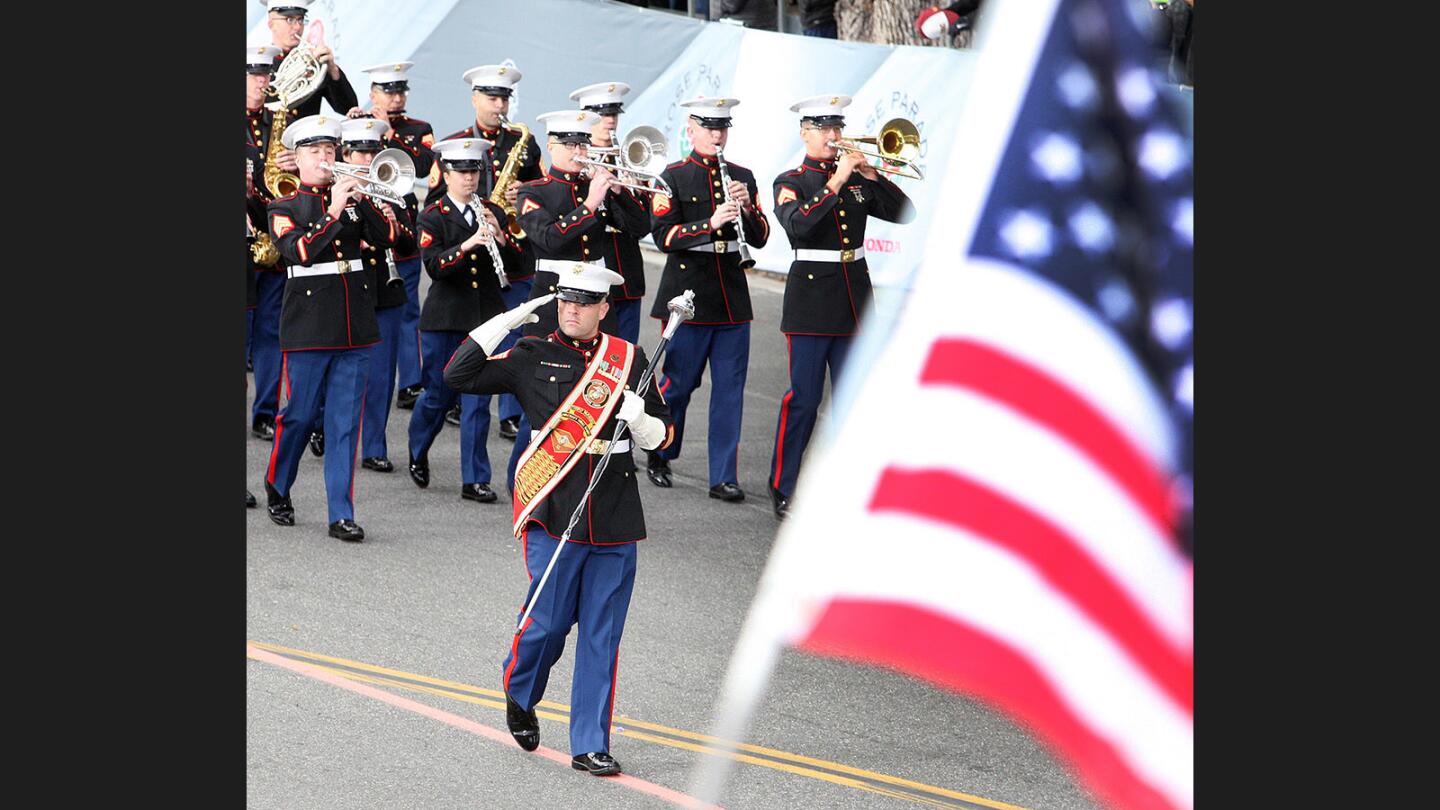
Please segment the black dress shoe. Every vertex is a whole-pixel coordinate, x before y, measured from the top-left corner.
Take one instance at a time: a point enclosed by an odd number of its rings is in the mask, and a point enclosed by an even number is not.
[[[416,385],[407,387],[400,389],[397,395],[396,407],[402,409],[413,410],[416,402],[424,387]]]
[[[498,500],[498,496],[493,490],[488,483],[481,483],[477,484],[466,484],[462,485],[462,498],[485,503],[490,503]]]
[[[255,508],[257,505],[257,500],[254,495],[247,490],[247,497],[246,504],[247,508]]]
[[[512,699],[506,694],[506,717],[509,730],[520,747],[526,751],[535,751],[539,745],[539,731],[538,720],[533,710],[525,711]]]
[[[254,421],[251,431],[252,435],[263,440],[272,441],[274,437],[274,426],[272,421],[262,418]]]
[[[777,490],[771,487],[770,490],[774,512],[778,519],[783,520],[788,516],[788,512],[790,508],[790,498],[784,496]]]
[[[720,499],[727,502],[736,502],[743,501],[745,496],[744,492],[737,484],[728,482],[714,486],[709,489],[709,497]]]
[[[357,542],[363,540],[365,535],[363,529],[353,520],[343,519],[329,524],[329,536],[346,541]]]
[[[518,417],[499,420],[498,431],[499,436],[505,439],[513,441],[517,438],[519,421]]]
[[[593,752],[577,756],[572,759],[572,769],[587,771],[591,774],[597,776],[615,775],[622,773],[620,764],[606,752]]]
[[[459,426],[461,417],[461,406],[458,402],[445,413],[445,421],[452,425]]]
[[[430,473],[428,463],[428,458],[417,459],[410,458],[409,470],[410,476],[417,486],[424,488],[428,487],[430,480]]]
[[[647,450],[647,477],[656,487],[667,488],[672,487],[671,470],[668,461],[657,453]]]
[[[393,464],[385,457],[371,457],[362,459],[362,467],[379,472],[388,473],[394,470]]]
[[[267,511],[272,521],[278,525],[291,526],[295,525],[294,512],[289,496],[281,496],[275,488],[266,481],[265,487],[267,498]]]
[[[323,457],[325,449],[323,431],[313,431],[309,438],[309,446],[313,455],[317,457]]]

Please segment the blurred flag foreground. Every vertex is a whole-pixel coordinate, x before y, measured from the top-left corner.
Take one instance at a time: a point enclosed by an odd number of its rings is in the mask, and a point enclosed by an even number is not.
[[[1193,529],[1191,487],[1193,240],[1193,172],[1179,117],[1152,78],[1153,55],[1137,27],[1146,4],[1114,0],[992,2],[973,90],[951,146],[967,158],[924,185],[937,222],[904,302],[892,319],[870,320],[837,392],[832,431],[808,458],[792,516],[781,531],[735,651],[717,709],[715,734],[724,740],[742,740],[782,646],[886,666],[987,702],[1045,741],[1099,799],[1117,808],[1193,808]],[[714,756],[697,775],[696,795],[718,801],[730,759]]]

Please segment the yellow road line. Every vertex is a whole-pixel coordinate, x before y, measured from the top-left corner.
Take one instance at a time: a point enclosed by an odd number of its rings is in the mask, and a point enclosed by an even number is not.
[[[893,791],[835,774],[797,766],[808,765],[1001,810],[1028,810],[1019,806],[838,763],[746,743],[731,743],[716,737],[619,715],[614,720],[625,727],[618,730],[618,734],[654,743],[717,756],[727,756],[735,760],[920,803],[953,806],[909,793]],[[279,654],[308,659],[312,662],[323,661],[376,674],[368,675],[315,663],[325,669],[358,681],[387,685],[500,709],[506,706],[503,691],[490,689],[268,643],[251,641],[253,646]],[[568,724],[569,705],[543,700],[537,705],[537,716]],[[631,730],[628,725],[711,744],[699,745]],[[737,751],[747,751],[798,764],[793,765],[743,754]],[[541,711],[541,707],[559,710],[567,714]],[[732,745],[737,752],[724,750],[725,745]]]

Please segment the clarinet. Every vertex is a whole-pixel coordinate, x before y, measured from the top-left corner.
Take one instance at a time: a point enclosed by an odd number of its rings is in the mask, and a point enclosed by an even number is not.
[[[745,239],[743,227],[743,213],[737,216],[735,223],[738,239],[740,258],[739,266],[743,270],[753,267],[756,263],[752,257]],[[734,202],[729,186],[731,181],[728,175],[727,166],[723,156],[723,147],[716,146],[716,157],[721,176],[721,180],[726,202]]]
[[[501,254],[498,247],[496,234],[485,217],[483,205],[479,196],[472,193],[471,200],[476,210],[477,225],[488,233],[490,238],[485,242],[501,289],[506,290],[511,286],[505,271]]]

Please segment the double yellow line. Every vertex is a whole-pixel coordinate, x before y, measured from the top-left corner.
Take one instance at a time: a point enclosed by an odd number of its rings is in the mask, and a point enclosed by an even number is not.
[[[734,744],[735,751],[726,750],[724,740],[711,736],[617,715],[614,734],[670,747],[711,755],[728,757],[740,762],[760,766],[915,803],[946,808],[991,808],[995,810],[1026,810],[1018,806],[832,762],[774,749],[743,743]],[[503,692],[374,665],[251,640],[251,646],[324,669],[351,680],[423,693],[504,710],[506,705]],[[568,724],[570,706],[543,699],[535,709],[539,717]]]

